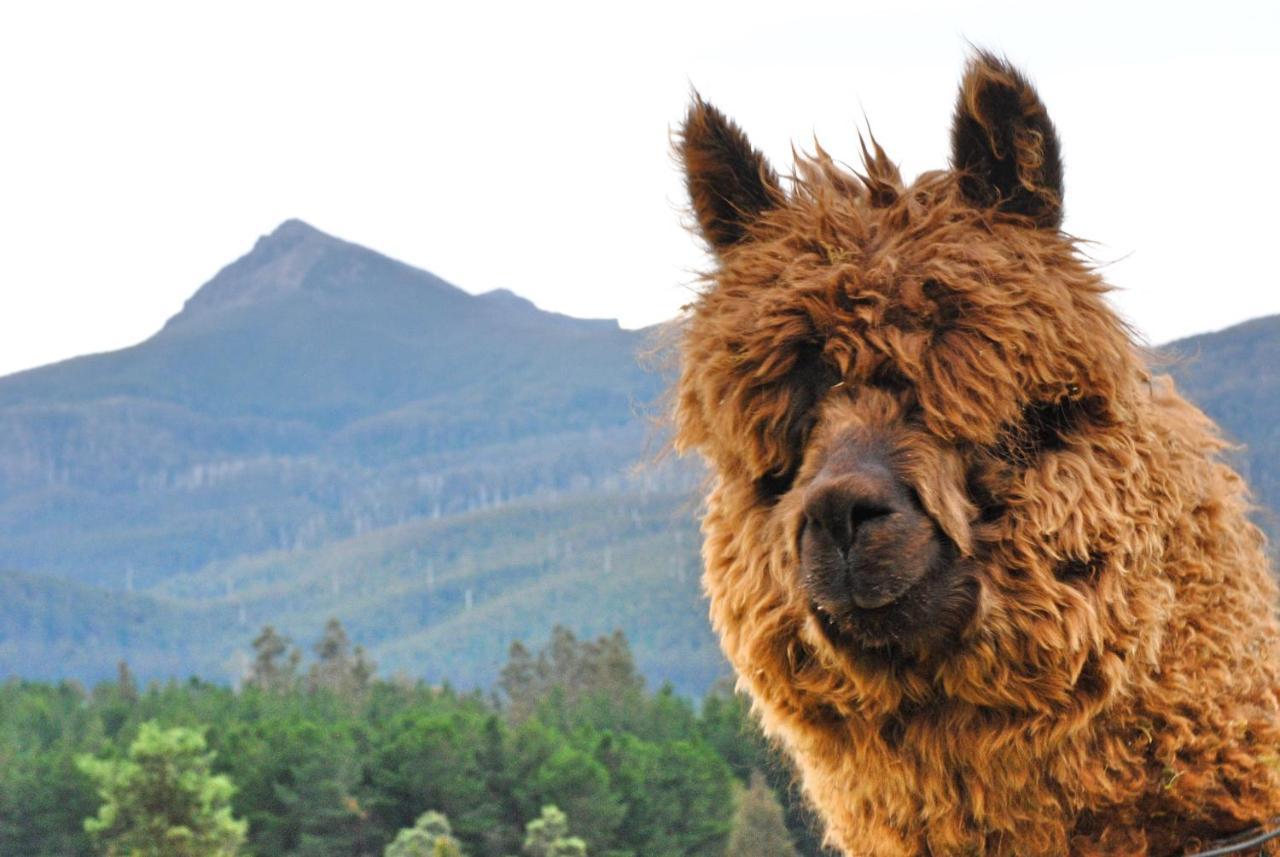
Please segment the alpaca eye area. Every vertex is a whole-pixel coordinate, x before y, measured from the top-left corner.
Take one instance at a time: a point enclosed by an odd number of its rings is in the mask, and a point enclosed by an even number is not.
[[[1094,425],[1104,425],[1107,421],[1105,400],[1095,396],[1080,396],[1078,387],[1072,384],[1068,389],[1069,395],[1052,402],[1034,402],[1024,408],[1020,423],[1007,430],[999,450],[1005,460],[1029,462],[1041,453],[1065,449],[1074,436]]]
[[[781,473],[769,473],[757,479],[755,483],[757,493],[762,501],[771,505],[775,503],[784,495],[789,492],[794,483],[798,468],[792,467]]]

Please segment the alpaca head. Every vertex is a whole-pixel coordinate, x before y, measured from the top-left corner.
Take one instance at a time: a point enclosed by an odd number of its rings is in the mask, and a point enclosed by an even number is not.
[[[707,521],[707,589],[726,651],[753,692],[788,710],[858,707],[885,712],[946,697],[1014,707],[1094,704],[1122,680],[1125,659],[1153,643],[1151,613],[1169,593],[1142,573],[1143,554],[1159,544],[1161,486],[1145,483],[1135,463],[1153,441],[1141,413],[1146,374],[1128,331],[1104,301],[1105,285],[1079,257],[1073,239],[1060,231],[1063,189],[1058,139],[1038,94],[1016,69],[980,53],[966,71],[953,121],[951,167],[905,183],[878,144],[864,145],[862,170],[846,171],[821,150],[797,160],[788,188],[734,123],[698,97],[677,142],[699,228],[717,262],[686,320],[676,401],[677,445],[703,453],[717,476]]]

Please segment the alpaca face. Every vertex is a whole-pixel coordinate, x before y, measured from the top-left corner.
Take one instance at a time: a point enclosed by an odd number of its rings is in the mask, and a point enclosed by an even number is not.
[[[823,635],[834,647],[894,651],[912,643],[939,643],[972,613],[975,589],[955,543],[921,501],[920,489],[899,460],[913,448],[931,443],[925,432],[914,435],[896,399],[884,403],[894,420],[883,425],[863,419],[854,398],[836,396],[816,427],[830,438],[811,447],[811,472],[796,489],[799,520],[796,559],[800,588]]]
[[[907,186],[877,144],[865,149],[862,175],[846,172],[822,151],[798,161],[790,192],[735,125],[699,98],[689,112],[680,145],[695,214],[718,263],[687,322],[677,406],[678,444],[704,452],[719,478],[709,523],[742,528],[731,555],[709,555],[708,587],[722,630],[743,620],[737,592],[769,590],[750,604],[758,624],[787,639],[770,641],[774,652],[820,650],[823,667],[857,674],[900,667],[962,659],[976,645],[1022,653],[1063,643],[1063,687],[1077,685],[1087,656],[1073,634],[1049,635],[1037,628],[1049,614],[1084,624],[1108,621],[1098,603],[1114,594],[1123,560],[1107,552],[1124,526],[1111,507],[1130,501],[1111,482],[1109,454],[1124,455],[1124,433],[1143,374],[1127,331],[1103,301],[1104,285],[1076,255],[1072,239],[1060,232],[1062,181],[1056,134],[1035,91],[1016,71],[985,54],[975,61],[963,85],[953,125],[952,170],[928,173]],[[746,642],[726,645],[741,672],[762,668]],[[1054,652],[1031,654],[1054,664]]]

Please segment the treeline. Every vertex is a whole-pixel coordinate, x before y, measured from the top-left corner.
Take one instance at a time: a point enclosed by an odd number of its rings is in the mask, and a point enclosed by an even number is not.
[[[301,651],[269,627],[259,633],[243,687],[231,688],[194,679],[139,687],[123,663],[118,678],[87,691],[71,681],[55,685],[12,680],[0,686],[0,853],[38,857],[130,853],[143,838],[169,828],[200,829],[202,821],[148,818],[140,807],[178,803],[220,814],[221,850],[171,853],[299,857],[373,857],[416,853],[495,857],[536,854],[582,854],[594,857],[812,857],[820,853],[812,821],[802,810],[789,776],[758,734],[742,699],[720,689],[696,706],[667,688],[647,690],[622,634],[582,642],[560,627],[537,652],[515,643],[493,693],[462,693],[401,678],[379,678],[372,662],[331,620],[306,664]],[[207,796],[159,799],[143,772],[185,766],[195,771],[182,780],[223,796],[224,808]],[[187,762],[155,761],[155,753],[182,751]]]

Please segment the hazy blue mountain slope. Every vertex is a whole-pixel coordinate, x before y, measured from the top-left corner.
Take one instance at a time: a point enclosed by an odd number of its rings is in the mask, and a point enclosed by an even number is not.
[[[1274,538],[1280,537],[1280,522],[1274,512],[1280,509],[1280,315],[1256,319],[1218,332],[1196,336],[1173,343],[1165,349],[1170,357],[1169,368],[1176,378],[1183,393],[1195,401],[1222,426],[1229,439],[1244,446],[1234,458],[1250,483],[1257,499],[1267,510],[1261,518]]]
[[[327,617],[336,615],[388,673],[398,672],[467,687],[489,687],[513,639],[542,640],[557,622],[584,634],[602,634],[621,627],[632,641],[641,667],[654,681],[670,681],[683,692],[698,696],[726,669],[710,631],[699,586],[698,534],[688,495],[619,492],[615,494],[520,501],[492,509],[387,527],[310,550],[277,551],[219,563],[170,579],[146,596],[111,592],[45,576],[0,575],[0,637],[0,675],[73,676],[89,680],[113,674],[117,659],[126,658],[145,679],[190,673],[233,682],[243,669],[248,642],[262,624],[274,624],[305,647],[316,638]]]
[[[686,495],[619,493],[607,496],[528,501],[438,520],[418,520],[307,551],[277,552],[218,564],[168,581],[157,591],[167,599],[204,606],[226,622],[223,645],[241,648],[255,627],[270,622],[301,640],[311,640],[328,615],[338,615],[355,638],[369,649],[385,671],[399,671],[465,686],[486,686],[494,679],[512,639],[541,640],[556,622],[586,634],[606,633],[621,627],[636,646],[638,660],[649,676],[677,684],[684,692],[699,693],[725,669],[709,629],[698,581],[700,571],[696,520]]]
[[[662,381],[635,364],[646,337],[606,321],[579,320],[541,311],[510,293],[471,296],[431,275],[290,220],[200,289],[158,335],[130,349],[72,360],[0,379],[0,560],[13,567],[119,587],[130,573],[143,586],[218,559],[317,544],[431,512],[454,513],[516,496],[598,487],[642,453],[646,432],[635,413],[658,393]]]
[[[73,678],[89,683],[115,676],[117,662],[124,659],[146,676],[185,676],[194,664],[226,672],[226,666],[213,664],[205,642],[217,634],[217,622],[207,615],[145,595],[108,591],[64,580],[0,570],[0,679],[14,675],[42,679]]]
[[[509,391],[531,382],[546,385],[550,369],[564,387],[601,386],[612,390],[645,381],[630,358],[637,336],[611,322],[570,319],[541,311],[513,296],[474,297],[430,275],[292,220],[259,241],[253,250],[205,284],[155,337],[129,349],[80,358],[14,375],[0,382],[0,405],[96,401],[121,396],[178,404],[197,412],[225,416],[293,419],[328,427],[445,392],[497,386]]]

